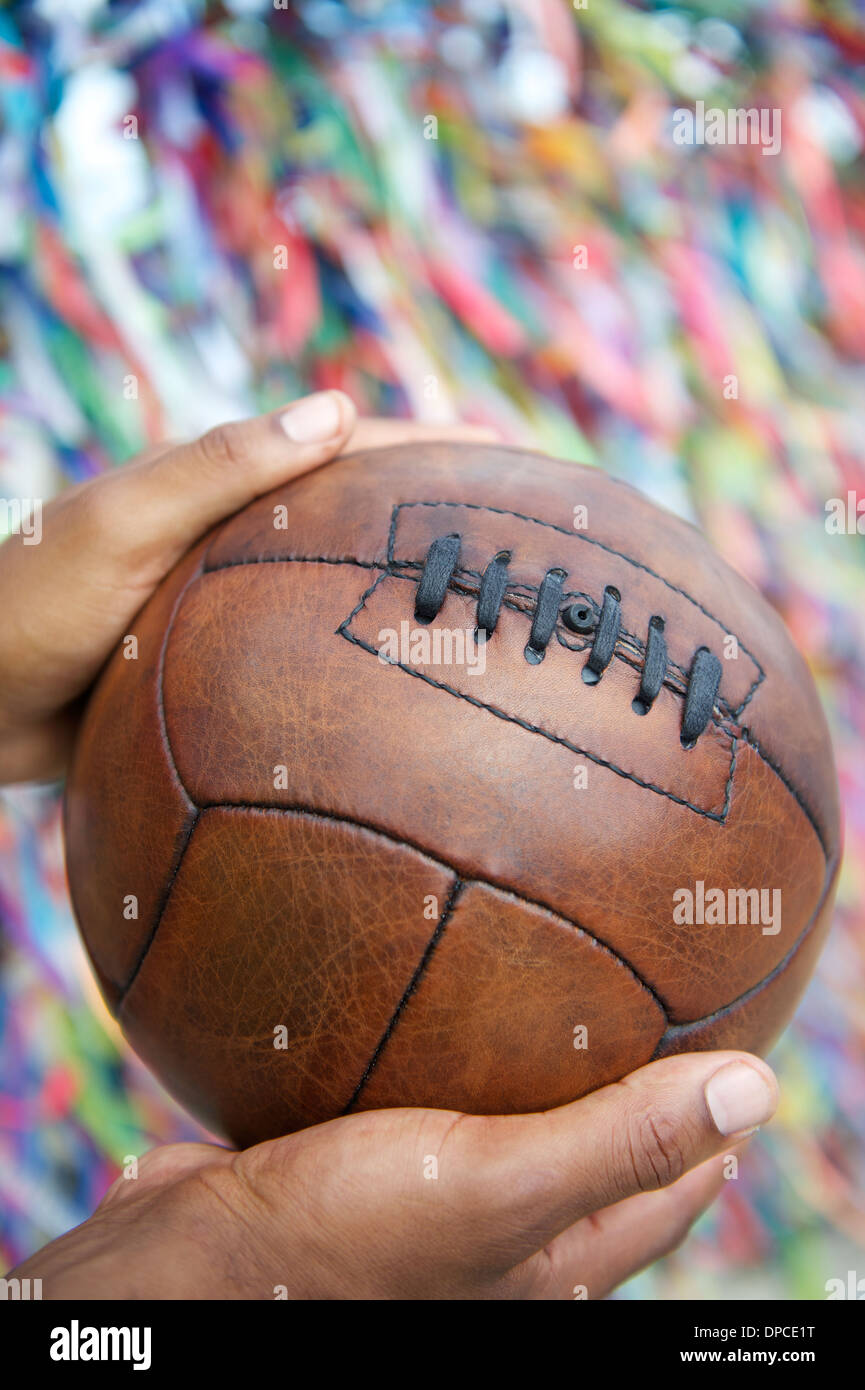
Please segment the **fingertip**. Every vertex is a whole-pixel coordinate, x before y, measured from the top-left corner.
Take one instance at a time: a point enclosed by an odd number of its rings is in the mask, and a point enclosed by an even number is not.
[[[650,1063],[624,1078],[621,1084],[641,1092],[648,1086],[648,1095],[665,1094],[674,1104],[692,1106],[702,1093],[704,1113],[716,1133],[725,1138],[758,1128],[772,1117],[779,1101],[780,1089],[775,1073],[762,1058],[744,1051],[720,1050],[713,1052],[685,1052]]]
[[[329,393],[336,401],[340,416],[340,425],[338,433],[340,437],[350,435],[356,425],[358,418],[358,412],[355,402],[346,392],[336,388],[332,388]]]
[[[704,1097],[708,1111],[717,1130],[724,1137],[749,1133],[771,1119],[777,1107],[780,1093],[777,1079],[771,1068],[760,1059],[749,1054],[741,1054],[726,1061],[709,1076],[704,1087]]]
[[[280,413],[277,418],[279,426],[291,442],[298,445],[337,443],[342,441],[353,428],[356,420],[356,411],[353,401],[343,392],[335,389],[319,392],[303,398]]]

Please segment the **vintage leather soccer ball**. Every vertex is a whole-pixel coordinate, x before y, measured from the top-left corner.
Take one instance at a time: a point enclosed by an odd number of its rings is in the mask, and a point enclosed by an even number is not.
[[[827,730],[811,677],[777,615],[693,528],[601,472],[516,449],[437,442],[353,454],[274,491],[215,528],[171,573],[137,619],[102,675],[86,710],[66,796],[67,855],[73,904],[104,995],[130,1043],[176,1097],[212,1129],[243,1145],[358,1110],[409,1104],[492,1113],[552,1108],[669,1053],[723,1046],[765,1051],[792,1015],[828,928],[839,856],[837,785]]]

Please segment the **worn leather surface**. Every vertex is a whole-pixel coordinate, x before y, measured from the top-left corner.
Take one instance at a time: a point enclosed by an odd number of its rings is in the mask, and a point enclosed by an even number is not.
[[[578,1096],[652,1058],[688,1047],[769,1047],[792,1014],[829,924],[839,855],[837,782],[829,739],[811,677],[776,614],[689,526],[598,471],[510,448],[432,443],[350,455],[257,501],[205,538],[168,578],[134,624],[139,659],[111,658],[89,703],[66,794],[67,857],[73,903],[104,994],[132,1044],[177,1097],[212,1128],[244,1144],[355,1109],[406,1104],[495,1112],[548,1107]],[[385,629],[413,628],[416,584],[433,539],[459,533],[461,561],[431,631],[474,628],[480,574],[498,551],[510,551],[509,588],[482,674],[455,662],[386,664],[377,655]],[[607,584],[621,592],[622,629],[611,665],[594,687],[580,679],[591,639],[559,625],[540,665],[524,657],[539,585],[552,567],[566,570],[565,595],[600,606]],[[673,894],[700,881],[708,888],[781,890],[781,923],[675,924]],[[722,679],[711,724],[690,750],[678,737],[692,656],[702,645],[722,659]],[[661,693],[645,718],[632,711],[651,616],[663,616],[670,663]],[[574,507],[588,508],[588,529],[574,531]]]

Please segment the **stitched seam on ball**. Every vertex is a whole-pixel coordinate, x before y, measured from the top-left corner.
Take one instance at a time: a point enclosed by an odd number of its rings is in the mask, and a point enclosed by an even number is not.
[[[658,1058],[664,1042],[726,1017],[735,1009],[745,1006],[784,971],[808,938],[827,902],[834,876],[829,874],[827,866],[823,890],[812,915],[787,953],[764,977],[735,999],[711,1013],[685,1023],[669,1025],[656,1047],[652,1060]]]
[[[670,581],[647,565],[597,539],[541,519],[508,509],[466,502],[422,500],[395,504],[388,535],[388,561],[389,567],[398,562],[394,560],[393,549],[399,513],[405,507],[460,507],[477,511],[485,511],[498,515],[509,516],[538,525],[597,547],[624,560],[633,566],[647,573],[691,603],[720,628],[724,634],[734,635],[740,648],[751,660],[758,674],[740,705],[730,712],[736,718],[765,678],[765,672],[758,660],[735,633],[688,592]]]
[[[175,851],[174,861],[162,892],[153,924],[129,978],[123,987],[118,998],[115,1013],[119,1015],[127,996],[135,983],[159,931],[170,897],[200,817],[200,809],[196,808],[185,824],[182,833],[183,837],[179,849]]]
[[[160,649],[156,688],[158,721],[162,737],[163,747],[169,766],[178,786],[192,809],[196,804],[187,789],[179,773],[168,730],[164,699],[164,675],[168,646],[177,615],[189,589],[204,573],[202,556],[194,572],[190,575],[177,596],[173,604]]]
[[[825,860],[829,864],[831,856],[829,848],[820,825],[799,791],[782,768],[774,762],[757,741],[751,730],[745,728],[740,731],[740,735],[746,744],[753,749],[761,760],[779,779],[800,808],[814,831]]]
[[[727,733],[731,741],[729,770],[725,785],[724,803],[720,812],[709,811],[633,774],[561,737],[479,700],[402,663],[389,660],[388,664],[403,671],[498,717],[563,746],[645,789],[649,790],[717,823],[726,824],[730,807],[739,740],[743,738],[777,777],[796,803],[814,832],[824,858],[828,863],[830,854],[819,824],[801,794],[784,771],[769,758],[748,730],[734,733],[717,720],[712,721],[721,732]],[[349,616],[335,631],[371,654],[378,656],[378,650],[349,631],[347,627],[364,607],[366,600],[381,581],[389,577],[385,571],[365,592]]]
[[[633,965],[606,942],[550,904],[529,897],[512,886],[473,876],[464,879],[457,868],[423,846],[369,823],[310,806],[283,806],[244,802],[215,802],[197,807],[189,825],[185,840],[165,887],[156,920],[129,979],[119,995],[116,1010],[118,1016],[141,970],[155,940],[189,845],[202,815],[208,811],[248,811],[312,817],[359,829],[419,854],[431,862],[453,874],[455,881],[445,911],[397,1008],[373,1056],[377,1058],[393,1030],[403,1009],[418,985],[453,909],[457,897],[456,889],[475,883],[507,894],[522,904],[545,912],[563,922],[603,952],[650,996],[665,1020],[669,1022],[668,1008],[658,994],[638,972]],[[372,1061],[345,1111],[355,1103],[372,1068]]]
[[[719,702],[732,718],[738,718],[765,679],[766,673],[757,659],[734,632],[689,593],[671,582],[642,562],[595,539],[528,515],[503,509],[464,502],[421,501],[396,504],[393,509],[388,534],[386,567],[375,561],[363,561],[356,557],[308,556],[289,555],[240,557],[204,567],[202,573],[217,573],[222,569],[267,563],[321,563],[334,565],[349,564],[369,569],[393,569],[395,565],[403,564],[419,568],[419,562],[394,560],[393,548],[399,512],[403,507],[420,506],[456,506],[510,516],[553,530],[560,534],[586,542],[610,553],[657,579],[672,591],[682,596],[718,626],[723,633],[735,636],[740,648],[751,660],[758,674],[740,704],[734,708],[721,696]],[[632,634],[625,634],[642,650],[644,645]],[[684,668],[671,660],[670,664],[684,676]],[[537,592],[537,586],[525,584],[525,588]],[[477,575],[476,571],[465,569],[466,573]]]
[[[720,812],[707,810],[674,793],[644,779],[589,751],[518,716],[509,714],[498,707],[484,702],[426,674],[402,663],[388,660],[388,665],[395,667],[435,688],[466,701],[474,707],[489,712],[495,717],[523,728],[613,771],[617,775],[715,822],[724,824],[729,810],[736,762],[736,737],[731,735],[729,768],[725,784],[724,802]],[[392,575],[384,571],[363,594],[349,615],[336,629],[336,633],[373,655],[378,656],[377,649],[350,631],[349,626],[378,585]]]
[[[202,574],[214,574],[226,569],[272,563],[320,563],[334,565],[350,565],[368,569],[385,569],[384,565],[375,561],[365,561],[353,556],[340,557],[326,556],[276,555],[272,556],[258,556],[237,558],[206,566],[202,570]]]
[[[719,697],[718,704],[730,720],[736,720],[756,693],[765,678],[765,672],[758,660],[738,637],[697,600],[685,591],[672,583],[646,565],[598,540],[569,531],[552,523],[510,510],[463,502],[417,501],[396,504],[393,509],[388,535],[387,555],[389,568],[403,564],[413,566],[416,562],[395,561],[393,551],[398,523],[398,514],[403,508],[416,506],[433,507],[445,506],[492,512],[501,515],[509,515],[556,531],[569,537],[574,533],[578,538],[616,555],[653,576],[693,604],[711,620],[726,634],[734,635],[740,647],[752,661],[759,674],[739,706],[733,709],[725,699]],[[731,776],[728,780],[724,808],[719,819],[724,822],[729,805],[729,794],[732,784],[732,768],[735,762],[735,736],[743,736],[756,753],[778,777],[795,801],[813,829],[826,862],[830,859],[828,846],[816,816],[790,778],[764,751],[748,729],[729,730],[723,720],[713,715],[711,721],[719,730],[728,734],[733,740],[731,751]],[[602,765],[606,765],[621,775],[629,776],[611,763],[605,763],[601,760]],[[683,800],[681,803],[700,813],[711,815]],[[391,663],[415,675],[422,674],[398,663]],[[633,665],[625,655],[617,652],[616,656],[626,664]],[[671,661],[671,665],[684,677],[686,673],[678,664]],[[651,784],[632,779],[652,790],[659,790]],[[376,586],[374,583],[363,597],[363,602]],[[675,801],[679,800],[674,794],[661,792]],[[559,640],[565,647],[570,645],[559,635]],[[641,650],[642,646],[637,638],[632,638]],[[467,568],[466,573],[477,574],[472,570]],[[592,758],[592,754],[584,753],[586,757]],[[492,706],[484,706],[492,710]],[[445,690],[450,688],[442,685]],[[471,700],[469,696],[462,697]],[[351,621],[356,614],[352,614]]]
[[[155,912],[152,926],[129,978],[123,987],[118,998],[115,1013],[119,1014],[126,997],[134,982],[155,939],[171,893],[199,817],[200,810],[189,793],[180,775],[169,736],[164,701],[164,670],[168,646],[178,612],[191,585],[202,576],[205,553],[204,551],[198,565],[175,598],[160,648],[156,685],[157,718],[165,754],[169,769],[188,804],[187,817],[181,829],[179,847],[175,849],[172,866]]]
[[[647,992],[669,1023],[669,1008],[655,990],[638,973],[631,962],[617,953],[610,945],[552,905],[529,897],[513,887],[475,876],[463,878],[455,867],[421,845],[360,820],[310,806],[281,806],[247,802],[214,802],[198,807],[184,846],[164,894],[162,910],[133,974],[121,993],[116,1010],[118,1014],[142,966],[156,935],[185,854],[201,815],[208,810],[225,811],[252,811],[314,817],[365,830],[418,853],[452,873],[463,888],[475,883],[507,894],[525,905],[538,908],[564,922],[605,952]],[[823,892],[811,918],[784,958],[760,981],[721,1009],[683,1024],[668,1026],[657,1045],[654,1057],[665,1039],[689,1028],[695,1028],[720,1017],[754,996],[783,970],[807,937],[825,903],[832,879],[827,870]]]
[[[353,557],[282,555],[242,557],[205,567],[201,574],[215,574],[227,569],[266,564],[311,564],[348,565],[376,571],[417,584],[415,577],[399,573],[399,567],[421,570],[421,562],[409,561],[394,562],[394,566],[376,561],[366,561]],[[636,651],[636,656],[630,656],[626,650],[615,650],[612,657],[639,672],[645,645],[638,636],[622,628],[619,635],[626,649],[629,642]],[[515,612],[528,617],[531,613],[515,601],[516,597],[531,598],[539,593],[539,586],[521,582],[512,587],[503,600],[503,605]],[[567,639],[557,626],[555,636],[559,644],[568,650],[576,652],[587,650],[591,645],[591,641],[580,642]],[[679,675],[684,685],[688,677],[688,671],[670,657],[667,665]],[[719,695],[717,704],[727,718],[735,718],[737,712]],[[563,598],[590,600],[590,595],[581,590],[564,590]],[[665,679],[664,684],[677,698],[684,699],[684,693],[672,680]],[[455,575],[468,575],[480,580],[482,574],[468,567],[458,567]],[[752,687],[739,710],[748,702],[759,684],[759,679]],[[721,717],[713,714],[710,722],[722,729]],[[462,592],[454,583],[452,591]]]
[[[203,803],[199,809],[202,814],[209,811],[251,811],[263,814],[291,815],[318,819],[361,830],[416,853],[438,867],[446,870],[466,886],[475,883],[510,896],[520,903],[537,909],[555,917],[591,942],[593,946],[605,953],[637,983],[652,999],[667,1019],[668,1009],[652,986],[640,975],[631,962],[621,955],[608,943],[552,904],[529,896],[506,882],[464,873],[453,863],[441,857],[440,853],[393,831],[355,817],[300,803],[288,805],[254,802],[222,802]]]
[[[361,600],[340,628],[345,628],[346,624],[351,622],[364,605],[366,599],[379,581],[389,577],[406,578],[408,582],[415,582],[384,567],[378,562],[369,562],[350,557],[338,558],[324,557],[288,556],[278,556],[235,560],[224,562],[218,565],[202,569],[201,574],[208,574],[217,573],[223,569],[247,565],[253,565],[261,563],[326,563],[336,565],[348,564],[371,570],[377,570],[381,572],[374,584],[366,591]],[[815,814],[808,805],[802,794],[781,767],[771,760],[759,744],[750,730],[732,730],[728,728],[724,719],[713,715],[712,722],[719,730],[727,734],[733,741],[738,736],[744,736],[746,741],[754,750],[761,759],[779,778],[795,801],[813,829],[816,836],[825,860],[829,862],[831,855],[827,842]],[[732,777],[728,777],[725,798],[725,806],[720,815],[709,812],[702,812],[700,808],[695,808],[685,801],[680,803],[686,806],[719,821],[719,823],[724,823],[729,805]],[[740,712],[756,692],[760,682],[758,680],[737,710],[732,712],[728,702],[719,699],[719,704],[733,716]],[[339,634],[370,652],[375,652],[373,648],[359,640],[352,634],[343,631]],[[593,760],[599,761],[600,765],[608,766],[614,771],[626,777],[630,775],[601,760],[592,759],[592,755],[584,754]],[[559,641],[571,650],[580,650],[584,649],[571,645],[559,635]],[[567,535],[571,534],[562,528],[552,527],[552,523],[539,522],[539,524],[551,527]],[[624,654],[616,653],[616,657],[629,665],[633,665]],[[651,784],[641,782],[634,778],[638,785],[645,785],[649,790],[654,790]],[[523,611],[517,605],[509,603],[506,598],[505,603],[519,612]],[[735,751],[731,743],[731,773],[734,760]],[[421,674],[403,666],[401,669],[407,670],[409,674],[419,675]],[[684,674],[681,667],[671,661],[670,665]],[[678,799],[671,794],[659,790],[659,794],[671,796],[674,801]],[[443,505],[436,503],[422,504],[398,504],[401,505]],[[397,508],[395,508],[392,519],[393,527]],[[526,586],[536,592],[536,586]],[[427,678],[432,685],[436,684],[431,678]],[[469,504],[446,504],[468,506]],[[492,709],[489,705],[482,707]],[[440,687],[444,689],[450,689],[445,686]],[[459,694],[460,692],[453,691],[452,693]],[[522,514],[514,513],[517,517]],[[471,699],[467,695],[465,699]],[[503,716],[506,720],[509,716]],[[473,571],[466,571],[473,574]],[[189,584],[193,582],[191,578]],[[530,520],[533,518],[524,518]]]
[[[464,886],[463,880],[457,875],[452,885],[449,895],[435,928],[407,985],[351,1097],[341,1113],[348,1115],[358,1100],[377,1065],[410,999],[417,989],[449,921]]]

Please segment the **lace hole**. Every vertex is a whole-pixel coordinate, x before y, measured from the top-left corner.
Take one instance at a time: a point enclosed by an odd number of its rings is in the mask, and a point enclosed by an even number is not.
[[[609,594],[616,602],[621,602],[621,595],[619,590],[615,587],[611,585],[605,586],[605,594]]]
[[[696,745],[696,740],[687,741],[680,736],[680,742],[683,750],[688,751],[692,750]]]
[[[587,603],[574,603],[562,612],[562,621],[572,632],[584,634],[591,632],[595,625],[595,617],[593,609]]]
[[[527,662],[536,665],[541,663],[544,658],[544,653],[528,644],[524,650],[524,656]]]
[[[582,669],[582,679],[585,684],[590,685],[594,685],[598,683],[601,678],[600,674],[591,669],[588,665],[584,665]]]
[[[645,716],[649,713],[651,706],[638,697],[636,697],[632,702],[632,706],[631,707],[634,713],[641,716]]]

